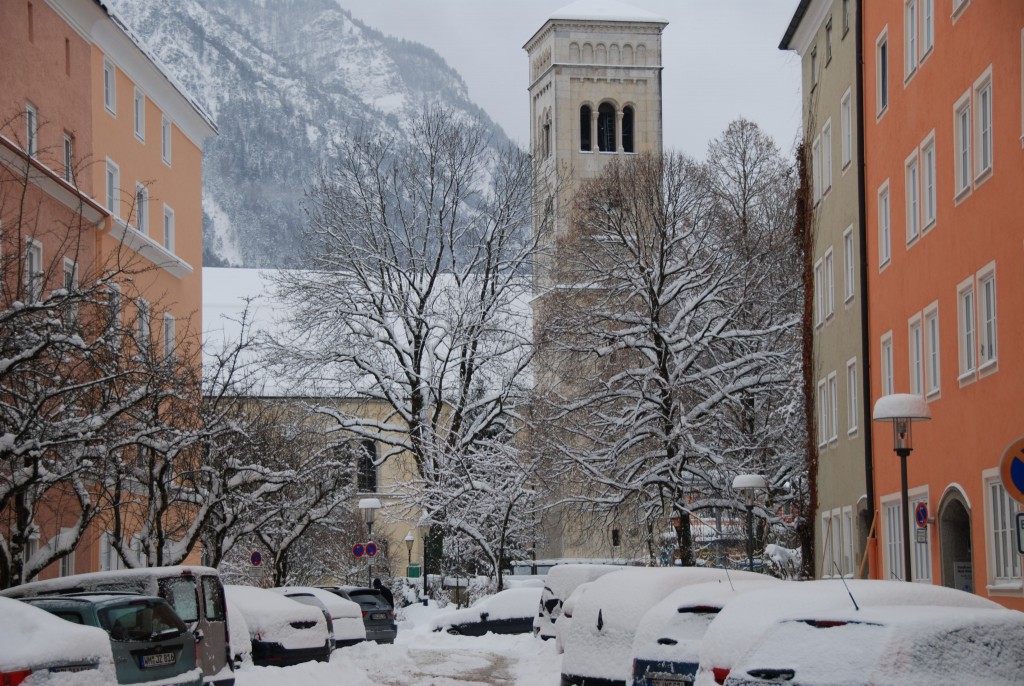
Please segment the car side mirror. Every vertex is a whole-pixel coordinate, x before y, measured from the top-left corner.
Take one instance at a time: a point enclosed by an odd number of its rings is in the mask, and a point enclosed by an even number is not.
[[[481,621],[485,621],[489,618],[489,613],[487,612],[481,612],[480,615]]]

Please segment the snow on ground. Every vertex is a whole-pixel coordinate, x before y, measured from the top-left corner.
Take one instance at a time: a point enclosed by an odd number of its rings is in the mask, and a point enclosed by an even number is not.
[[[349,686],[555,686],[559,683],[560,659],[552,641],[541,641],[530,635],[488,635],[481,637],[454,636],[429,631],[434,618],[455,608],[439,609],[433,604],[429,607],[414,605],[402,609],[398,637],[394,645],[362,643],[335,651],[330,663],[309,663],[285,668],[248,666],[236,673],[236,686],[278,686],[282,683],[297,686],[344,683]]]

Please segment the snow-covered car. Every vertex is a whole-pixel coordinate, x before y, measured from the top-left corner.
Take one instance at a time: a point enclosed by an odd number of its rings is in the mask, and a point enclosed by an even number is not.
[[[711,568],[629,568],[597,578],[575,604],[572,622],[562,640],[564,648],[561,679],[563,684],[586,684],[597,683],[623,686],[632,678],[632,647],[636,628],[648,610],[678,588],[695,584],[728,579],[763,579],[762,575],[740,571]]]
[[[158,683],[162,686],[202,686],[203,674],[197,663],[196,640],[185,624],[165,600],[158,597],[126,593],[112,594],[78,594],[23,599],[23,601],[73,624],[102,628],[108,635],[114,658],[117,682],[123,684]]]
[[[560,611],[554,625],[554,628],[556,652],[560,654],[564,653],[564,643],[561,637],[567,635],[569,627],[573,620],[574,609],[579,599],[593,582],[584,582],[578,586],[572,591],[567,599],[562,603]]]
[[[1024,667],[1024,613],[1012,610],[930,606],[920,607],[889,606],[821,613],[782,621],[772,626],[738,662],[725,682],[726,686],[759,686],[782,683],[803,686],[837,686],[841,684],[870,684],[874,686],[933,686],[937,684],[984,684],[988,686],[1015,686],[1022,683],[1021,671]]]
[[[815,616],[819,613],[852,609],[855,600],[859,607],[913,606],[963,607],[981,609],[999,609],[998,604],[970,593],[936,585],[883,580],[837,580],[795,581],[776,588],[751,591],[736,599],[721,611],[706,632],[700,651],[700,665],[695,683],[704,686],[723,684],[738,661],[757,641],[779,621]]]
[[[226,585],[227,600],[239,609],[248,627],[252,650],[253,664],[260,666],[287,666],[309,661],[329,661],[331,651],[326,620],[320,609],[296,602],[270,590],[240,585]]]
[[[0,683],[27,686],[92,686],[117,683],[109,634],[99,628],[75,625],[21,601],[0,597],[0,663]]]
[[[533,626],[533,619],[542,589],[534,587],[507,589],[493,595],[482,598],[469,607],[440,615],[432,622],[432,631],[445,631],[451,634],[481,636],[487,633],[506,634],[531,633]]]
[[[252,645],[247,624],[241,611],[232,602],[226,601],[229,630],[229,648],[233,665],[236,669],[243,665],[252,663]]]
[[[697,584],[680,588],[652,607],[641,620],[634,636],[632,652],[633,658],[632,685],[637,686],[688,684],[693,682],[698,669],[700,645],[708,628],[721,609],[744,592],[786,583],[771,577],[765,576],[759,579],[736,579]]]
[[[397,626],[392,605],[379,590],[372,588],[352,586],[326,586],[320,587],[340,597],[356,603],[360,608],[364,625],[366,640],[382,643],[393,643],[397,636]]]
[[[562,564],[552,567],[547,573],[536,616],[534,620],[534,634],[545,640],[556,637],[556,621],[561,613],[564,602],[580,584],[592,581],[610,573],[623,570],[623,566],[599,564]]]
[[[360,606],[356,603],[324,589],[314,587],[293,586],[270,589],[298,602],[323,608],[330,620],[330,629],[332,644],[335,648],[350,646],[366,640],[366,631]]]

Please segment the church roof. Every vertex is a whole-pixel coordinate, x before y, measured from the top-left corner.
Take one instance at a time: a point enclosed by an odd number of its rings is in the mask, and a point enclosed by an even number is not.
[[[668,20],[653,13],[633,7],[617,0],[577,0],[553,13],[549,19],[556,20],[582,20],[605,21],[661,23],[667,24]]]

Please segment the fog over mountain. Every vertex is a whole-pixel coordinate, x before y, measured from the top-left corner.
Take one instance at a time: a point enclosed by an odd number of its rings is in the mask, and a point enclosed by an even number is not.
[[[389,37],[363,23],[332,0],[106,0],[110,8],[215,119],[221,135],[208,140],[204,152],[204,259],[206,266],[293,266],[298,255],[304,194],[315,171],[331,150],[330,142],[360,129],[407,136],[412,118],[436,101],[484,121],[492,129],[494,145],[505,142],[505,135],[470,98],[464,81],[436,52],[420,44]]]

